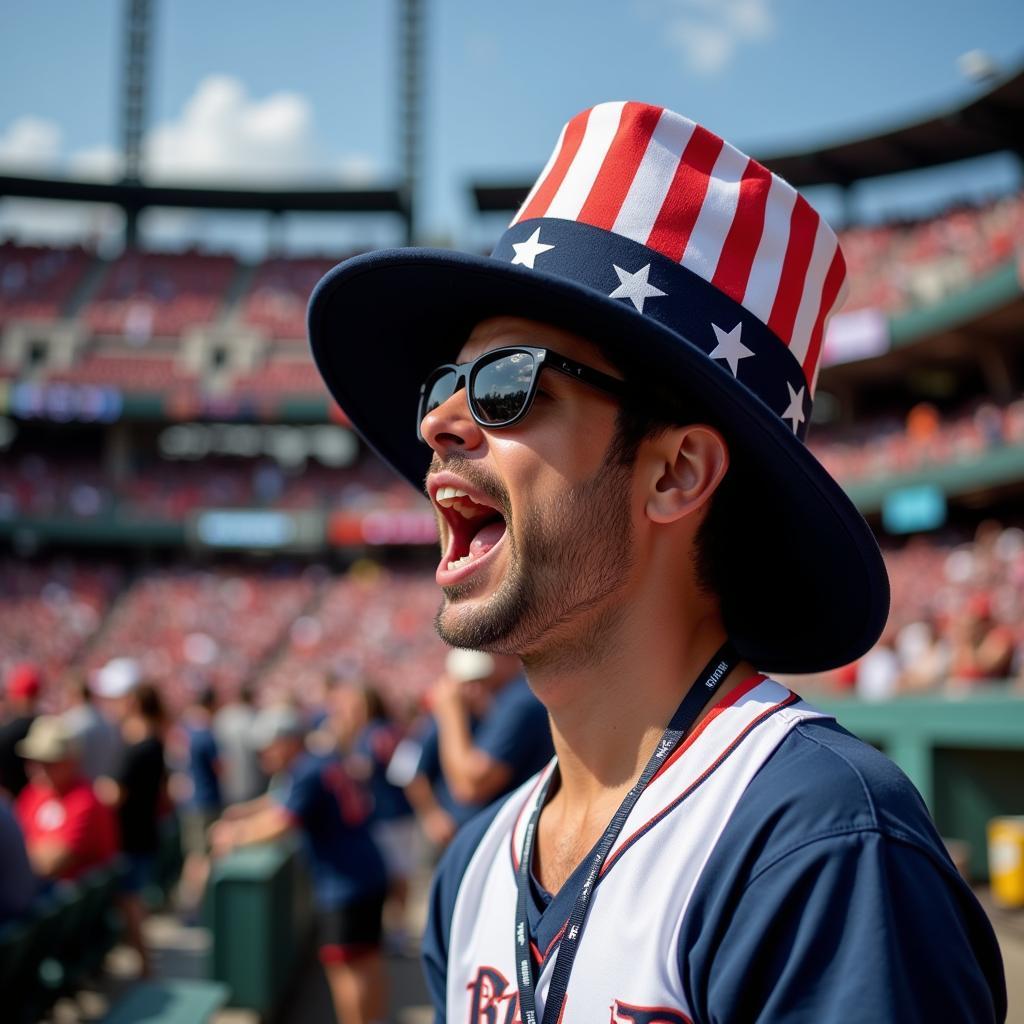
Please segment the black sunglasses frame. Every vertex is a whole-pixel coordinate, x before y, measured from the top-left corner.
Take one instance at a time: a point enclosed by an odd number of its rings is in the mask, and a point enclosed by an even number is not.
[[[492,350],[466,363],[440,365],[429,374],[420,387],[417,420],[417,436],[423,441],[421,424],[427,414],[426,403],[435,384],[445,373],[455,373],[455,384],[445,401],[465,386],[467,390],[467,403],[474,422],[487,429],[500,429],[510,427],[525,418],[531,407],[536,394],[541,371],[547,367],[615,397],[622,397],[627,389],[624,381],[577,362],[549,349],[530,346],[509,346]],[[500,359],[517,353],[527,353],[533,357],[533,371],[522,407],[512,416],[499,422],[488,421],[478,412],[473,388],[480,370]]]

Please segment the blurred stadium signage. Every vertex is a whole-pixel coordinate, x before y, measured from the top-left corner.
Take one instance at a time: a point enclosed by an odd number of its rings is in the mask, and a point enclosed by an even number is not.
[[[185,423],[169,426],[160,433],[158,443],[162,456],[168,459],[199,460],[211,455],[221,455],[252,458],[266,456],[285,466],[302,466],[310,457],[327,466],[342,467],[351,465],[358,457],[359,445],[353,433],[343,427],[325,424],[308,426]]]
[[[197,512],[190,518],[186,535],[189,542],[201,548],[303,552],[314,552],[323,548],[324,532],[324,519],[320,513],[312,512],[291,513],[266,510],[213,509]]]
[[[355,547],[367,545],[424,545],[436,543],[438,538],[437,524],[433,514],[428,511],[413,510],[409,511],[377,511],[365,513],[337,512],[329,518],[327,532],[328,542],[334,547]]]
[[[893,490],[884,497],[882,505],[882,524],[889,534],[902,534],[936,529],[945,523],[947,511],[946,498],[941,489],[933,485],[927,484]]]
[[[880,356],[890,349],[889,319],[881,310],[869,308],[835,315],[830,322],[825,340],[821,365],[827,366]]]
[[[86,385],[19,383],[0,390],[0,411],[21,419],[42,419],[58,422],[86,422],[109,423],[118,420],[123,410],[123,396],[116,388]]]

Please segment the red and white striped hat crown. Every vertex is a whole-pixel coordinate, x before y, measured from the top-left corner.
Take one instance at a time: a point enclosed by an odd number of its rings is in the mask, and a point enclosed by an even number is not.
[[[634,102],[607,102],[580,113],[564,127],[550,159],[493,255],[530,268],[571,278],[634,305],[638,312],[665,323],[721,364],[772,408],[802,440],[806,431],[827,319],[841,304],[847,291],[845,262],[833,230],[789,184],[708,130],[667,109]],[[604,250],[609,263],[602,268],[599,250]]]

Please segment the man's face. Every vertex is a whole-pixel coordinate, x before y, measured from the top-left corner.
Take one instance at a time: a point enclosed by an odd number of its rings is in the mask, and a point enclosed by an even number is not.
[[[631,469],[608,461],[608,448],[615,435],[617,400],[549,368],[541,372],[537,395],[527,416],[511,427],[491,430],[480,427],[470,416],[465,388],[459,391],[422,420],[422,434],[435,452],[426,485],[439,513],[442,555],[436,578],[445,594],[435,622],[441,638],[454,646],[512,654],[542,652],[547,642],[585,622],[591,627],[614,607],[616,595],[627,585],[631,564]],[[575,335],[529,320],[502,317],[479,324],[455,360],[463,363],[495,348],[520,344],[547,348],[606,373],[616,374],[594,345]],[[440,487],[454,487],[470,496],[437,499]]]

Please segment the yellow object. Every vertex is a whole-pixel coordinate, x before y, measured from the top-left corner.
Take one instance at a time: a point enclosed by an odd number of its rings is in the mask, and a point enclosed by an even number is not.
[[[992,818],[988,825],[988,850],[992,898],[1003,907],[1024,907],[1024,816]]]

